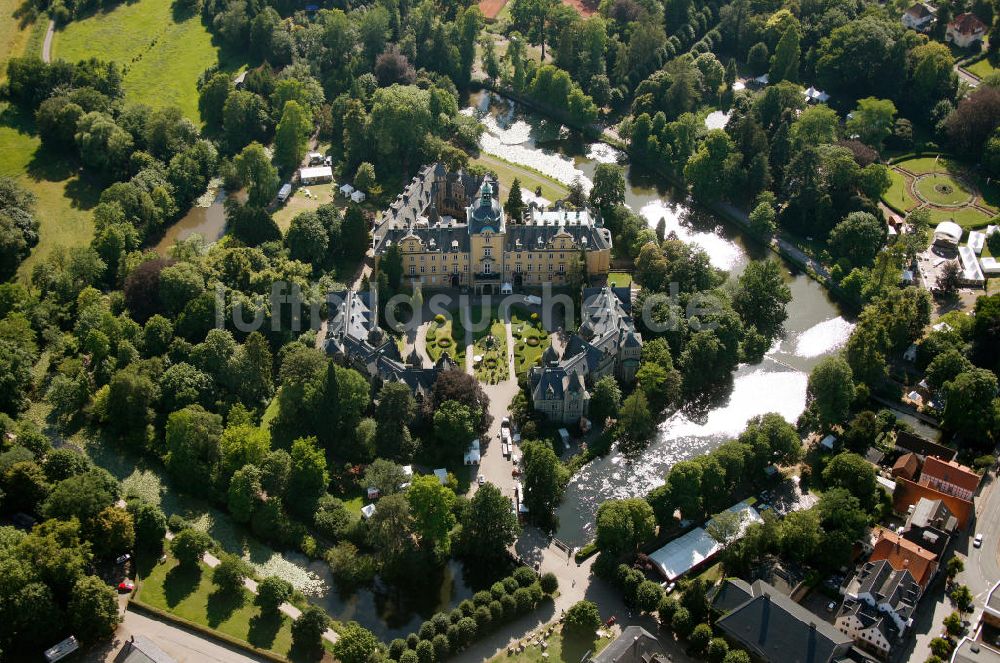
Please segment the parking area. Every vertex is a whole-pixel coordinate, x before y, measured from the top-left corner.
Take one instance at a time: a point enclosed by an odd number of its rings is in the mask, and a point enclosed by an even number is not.
[[[818,587],[812,590],[801,600],[800,604],[805,608],[833,625],[838,610],[842,602],[842,598],[838,595],[836,599],[826,593],[831,590],[822,590]]]

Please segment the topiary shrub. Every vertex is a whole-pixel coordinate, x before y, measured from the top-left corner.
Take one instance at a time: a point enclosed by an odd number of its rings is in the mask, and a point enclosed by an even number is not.
[[[509,576],[502,580],[507,594],[513,594],[518,588],[520,586],[517,580],[513,576]]]
[[[434,625],[429,621],[424,621],[421,625],[419,631],[419,636],[421,640],[428,640],[432,639],[436,632]]]
[[[554,573],[549,572],[544,574],[543,574],[540,580],[540,587],[545,594],[552,595],[558,588],[558,580]]]
[[[490,592],[482,590],[475,593],[473,598],[473,602],[476,607],[487,606],[492,599]]]
[[[512,576],[517,582],[520,587],[527,587],[535,583],[537,576],[534,570],[528,567],[522,566],[515,570]]]
[[[403,653],[408,649],[406,641],[400,638],[396,638],[389,643],[388,652],[389,650],[389,657],[394,660],[399,661]]]
[[[492,585],[490,589],[490,593],[493,599],[498,600],[507,593],[507,592],[502,582],[498,581]]]

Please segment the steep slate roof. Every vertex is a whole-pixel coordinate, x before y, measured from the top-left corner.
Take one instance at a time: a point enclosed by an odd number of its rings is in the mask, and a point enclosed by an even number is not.
[[[758,580],[751,585],[753,597],[718,620],[717,624],[727,635],[743,644],[761,658],[772,663],[825,663],[845,652],[852,640],[829,623],[793,601],[770,585]]]
[[[888,642],[894,642],[900,637],[900,630],[897,623],[887,614],[880,611],[877,606],[873,606],[865,601],[848,598],[843,603],[837,617],[852,615],[860,621],[864,630],[873,627],[881,632]]]
[[[948,506],[940,499],[932,499],[922,496],[917,502],[907,520],[907,526],[925,527],[932,526],[948,531],[953,530],[957,525],[957,521]]]
[[[921,475],[921,480],[925,477],[932,477],[973,492],[977,490],[981,480],[981,476],[969,468],[954,461],[945,461],[932,457],[928,457],[924,464]]]
[[[896,435],[896,447],[914,452],[920,456],[935,456],[947,460],[955,459],[956,451],[950,448],[934,442],[925,439],[905,431],[898,431]]]
[[[885,603],[891,606],[905,621],[912,612],[921,594],[921,590],[914,577],[907,569],[895,569],[888,560],[870,561],[863,565],[848,587],[847,593],[856,596],[869,593],[878,604]]]
[[[624,629],[619,637],[592,659],[592,663],[646,663],[652,660],[666,660],[658,658],[664,655],[665,651],[657,638],[641,627],[637,626],[629,626]]]
[[[899,478],[896,482],[896,487],[893,497],[893,507],[896,512],[906,514],[910,505],[915,505],[922,498],[927,498],[933,500],[940,500],[944,503],[954,516],[960,529],[964,529],[968,525],[973,514],[973,503],[955,496],[904,478]]]
[[[937,566],[936,556],[929,550],[885,528],[879,528],[878,540],[868,561],[873,562],[886,559],[894,569],[908,571],[921,588],[925,588],[936,570]]]
[[[753,597],[753,591],[750,584],[739,578],[731,578],[720,584],[711,597],[711,604],[713,609],[721,613],[726,613],[738,607]]]

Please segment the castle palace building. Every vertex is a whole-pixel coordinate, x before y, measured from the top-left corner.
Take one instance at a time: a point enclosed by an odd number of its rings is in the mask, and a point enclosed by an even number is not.
[[[596,280],[608,275],[611,255],[611,233],[589,209],[565,209],[543,210],[531,205],[522,219],[508,219],[500,202],[499,182],[488,175],[479,179],[463,171],[452,173],[439,163],[425,166],[385,212],[375,232],[374,245],[376,268],[394,246],[400,250],[404,278],[412,283],[419,281],[423,287],[470,287],[477,293],[501,293],[520,286],[563,285],[570,283],[574,270],[584,270],[583,280]]]

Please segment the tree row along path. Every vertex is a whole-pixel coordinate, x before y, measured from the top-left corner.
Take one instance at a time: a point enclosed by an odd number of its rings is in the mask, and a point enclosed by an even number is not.
[[[279,610],[293,620],[297,619],[302,613],[300,609],[288,602],[284,602],[279,606]],[[220,565],[221,561],[211,553],[207,552],[203,555],[202,560],[208,567],[213,569]],[[243,582],[245,588],[255,595],[258,593],[258,583],[254,580],[246,577]],[[331,628],[327,628],[322,637],[332,643],[336,643],[340,636]],[[168,541],[172,540],[174,537],[173,533],[168,531],[166,537]]]

